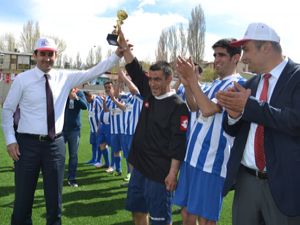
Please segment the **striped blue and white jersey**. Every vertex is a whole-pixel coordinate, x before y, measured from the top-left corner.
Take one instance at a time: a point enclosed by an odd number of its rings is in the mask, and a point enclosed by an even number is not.
[[[99,96],[95,96],[95,97],[92,102],[88,104],[88,117],[90,125],[90,131],[93,133],[97,132],[100,125],[100,114],[102,110],[102,106],[101,102],[102,102],[101,98]]]
[[[111,100],[111,103],[109,108],[110,114],[110,126],[111,134],[124,134],[125,130],[125,123],[123,113],[124,115],[124,111],[122,110]],[[118,101],[125,102],[128,96],[128,94],[122,94],[118,99]]]
[[[106,101],[106,105],[109,111],[111,109],[113,102],[109,96],[107,96],[105,97]],[[104,110],[104,108],[103,103],[104,105],[102,98],[99,96],[98,95],[99,100],[102,110],[103,112]],[[103,123],[103,116],[107,114],[103,114],[104,112],[100,114],[100,122]],[[105,125],[106,124],[108,123],[109,125],[109,121],[105,121]]]
[[[124,134],[131,135],[133,135],[135,131],[139,117],[143,104],[143,98],[139,93],[135,95],[128,95],[128,96],[125,103],[126,103],[126,109],[123,115],[124,115],[125,127],[124,126],[125,131]]]
[[[181,83],[178,87],[177,91],[176,92],[177,95],[184,101],[186,101],[185,90],[183,83],[182,85]],[[204,91],[212,85],[209,83],[202,83],[198,82],[199,85],[203,91]]]
[[[226,164],[227,164],[230,152],[233,142],[233,138],[225,133],[222,127],[223,116],[224,110],[221,112],[213,115],[209,117],[203,117],[200,110],[197,120],[191,128],[189,140],[188,141],[186,154],[185,158],[185,162],[189,163],[190,165],[206,172],[211,173],[218,175],[222,177],[226,177]],[[213,82],[211,86],[204,91],[208,98],[214,101],[216,93],[221,90],[225,90],[230,87],[232,87],[234,81],[240,83],[244,83],[245,79],[238,74],[234,74],[221,80],[218,79]]]
[[[188,124],[187,135],[187,139],[188,141],[191,129],[196,121],[199,114],[199,112],[191,112],[190,110],[189,126]],[[183,85],[184,84],[180,84],[177,90],[176,94],[185,102],[186,102],[185,89]],[[210,83],[200,83],[200,82],[198,83],[204,93],[211,85]]]

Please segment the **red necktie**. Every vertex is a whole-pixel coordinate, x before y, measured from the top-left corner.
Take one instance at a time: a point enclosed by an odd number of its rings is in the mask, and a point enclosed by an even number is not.
[[[54,109],[53,96],[49,83],[48,79],[48,75],[46,74],[44,74],[46,80],[45,85],[46,93],[47,111],[47,121],[48,131],[48,135],[50,138],[50,139],[54,140],[56,134],[55,129],[55,118]]]
[[[255,159],[256,165],[260,171],[263,171],[265,167],[266,162],[265,162],[264,143],[264,126],[260,125],[257,125],[257,128],[255,134],[254,143],[254,147]],[[265,74],[263,77],[264,81],[262,90],[259,100],[262,101],[266,102],[267,100],[267,96],[269,84],[269,79],[271,76],[271,74]]]

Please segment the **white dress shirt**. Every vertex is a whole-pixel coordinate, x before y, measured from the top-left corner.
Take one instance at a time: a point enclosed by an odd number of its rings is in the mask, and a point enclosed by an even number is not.
[[[17,131],[20,133],[24,133],[42,135],[47,135],[47,118],[46,97],[44,72],[37,67],[19,74],[15,79],[9,91],[3,106],[2,117],[2,127],[6,140],[6,144],[16,143],[15,133],[13,127],[13,114],[18,104],[20,108],[20,118]],[[49,82],[53,95],[55,115],[55,127],[56,133],[62,132],[64,120],[64,111],[67,99],[71,88],[75,87],[99,76],[113,67],[120,59],[115,53],[113,55],[99,63],[91,69],[84,71],[72,71],[60,70],[60,71],[53,69],[49,72]]]
[[[252,169],[258,170],[258,169],[255,162],[254,149],[254,142],[255,132],[257,127],[257,123],[251,123],[249,132],[243,156],[241,163],[245,166]],[[287,65],[288,59],[286,56],[285,59],[278,65],[273,69],[270,72],[271,76],[272,75],[269,79],[268,98],[267,102],[269,102],[276,84],[279,78],[279,77],[283,70],[286,65]],[[261,76],[261,79],[258,85],[258,87],[256,93],[256,99],[259,99],[263,86],[263,76]]]

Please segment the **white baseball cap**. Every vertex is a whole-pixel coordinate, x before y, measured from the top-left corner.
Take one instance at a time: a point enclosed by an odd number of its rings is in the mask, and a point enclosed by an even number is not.
[[[243,39],[231,42],[230,46],[238,47],[242,45],[246,42],[251,40],[266,41],[270,41],[279,43],[280,42],[280,38],[276,32],[275,33],[274,29],[263,23],[253,23],[249,24],[247,29],[244,35]]]
[[[34,50],[44,51],[46,50],[51,51],[55,51],[55,52],[57,51],[57,47],[53,39],[47,38],[42,37],[44,38],[39,38],[36,43],[35,46]]]

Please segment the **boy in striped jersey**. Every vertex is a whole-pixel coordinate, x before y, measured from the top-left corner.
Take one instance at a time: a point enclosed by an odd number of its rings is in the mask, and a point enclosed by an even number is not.
[[[136,128],[140,113],[143,103],[143,99],[139,92],[138,88],[137,88],[131,80],[129,76],[126,76],[125,72],[121,69],[118,74],[119,76],[119,81],[125,83],[128,88],[130,92],[127,96],[125,103],[126,108],[123,114],[124,120],[124,132],[121,136],[121,145],[123,152],[125,159],[126,157],[127,169],[127,175],[124,179],[125,183],[121,184],[121,186],[127,186],[130,179],[132,168],[132,167],[128,162],[128,157],[131,146],[132,139]]]
[[[98,136],[98,132],[100,124],[100,113],[102,110],[101,102],[101,98],[98,96],[94,95],[90,92],[88,91],[84,91],[85,96],[88,103],[88,117],[90,125],[90,143],[92,146],[92,159],[87,162],[89,164],[93,165],[97,163],[97,159],[100,163],[101,157],[101,153],[99,147]]]
[[[105,90],[106,94],[110,97],[111,103],[108,108],[109,113],[110,117],[110,126],[111,142],[112,158],[112,162],[114,162],[116,171],[115,171],[114,175],[119,176],[122,174],[121,163],[121,136],[124,132],[124,128],[123,123],[124,125],[123,116],[123,111],[126,109],[124,101],[125,100],[125,96],[123,96],[119,95],[119,89],[118,84],[114,89],[114,87],[111,81],[105,83]]]
[[[109,153],[106,142],[105,144],[102,137],[101,139],[102,134],[105,130],[106,126],[110,126],[105,124],[104,125],[103,119],[104,111],[104,107],[106,107],[106,102],[104,101],[102,96],[94,95],[90,92],[89,91],[85,91],[84,93],[89,104],[88,107],[88,114],[90,126],[90,143],[92,146],[92,159],[86,163],[93,165],[98,168],[103,167],[109,168],[109,157],[108,155]],[[104,166],[102,165],[101,160],[103,154],[105,162]],[[108,131],[110,133],[109,128]],[[109,138],[110,140],[110,135]],[[105,140],[108,138],[104,139]],[[99,147],[100,144],[100,149]]]
[[[215,43],[212,47],[214,51],[214,65],[219,78],[214,81],[211,86],[203,91],[198,84],[198,79],[195,75],[194,70],[194,65],[191,59],[186,60],[178,56],[176,67],[185,88],[186,97],[197,106],[199,114],[197,121],[193,124],[189,138],[184,163],[181,165],[178,186],[175,193],[174,203],[182,207],[183,224],[191,224],[195,225],[198,221],[200,225],[208,224],[212,225],[216,224],[220,214],[222,202],[222,191],[226,174],[226,164],[228,160],[231,146],[233,141],[232,138],[225,134],[222,128],[223,110],[216,102],[215,95],[219,90],[223,90],[231,87],[234,81],[243,83],[243,79],[239,74],[235,74],[237,64],[240,58],[241,48],[229,46],[232,39],[222,39]]]

